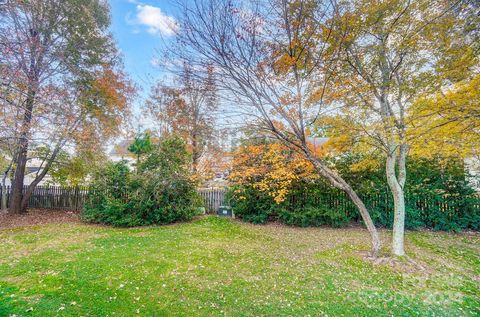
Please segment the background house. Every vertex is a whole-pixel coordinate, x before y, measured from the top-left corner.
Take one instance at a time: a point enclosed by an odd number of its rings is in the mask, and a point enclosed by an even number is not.
[[[42,160],[37,158],[32,158],[27,161],[24,180],[24,185],[29,185],[33,182],[36,177],[37,173],[41,172],[42,167],[44,164]],[[57,185],[49,174],[48,174],[39,182],[38,186],[47,185],[47,184],[52,185]],[[7,177],[5,181],[5,185],[7,186],[11,186],[11,179]]]
[[[471,185],[476,191],[480,193],[480,157],[472,157],[465,159],[465,167],[467,171],[468,175],[468,178]]]
[[[127,161],[129,166],[133,167],[135,162],[136,162],[135,156],[128,150],[128,147],[135,141],[132,139],[127,139],[115,144],[108,154],[109,159],[114,162],[118,162],[123,160]]]

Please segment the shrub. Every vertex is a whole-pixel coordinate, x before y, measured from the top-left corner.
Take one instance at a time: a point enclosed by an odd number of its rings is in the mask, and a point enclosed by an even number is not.
[[[272,215],[276,205],[273,199],[267,195],[249,186],[233,186],[227,193],[227,201],[229,201],[236,216],[245,221],[257,224],[265,224]]]
[[[270,220],[277,220],[285,224],[305,227],[312,226],[329,225],[335,227],[339,227],[345,225],[352,219],[347,213],[337,210],[317,201],[302,200],[302,204],[293,203],[290,196],[286,200],[281,203],[276,203],[273,198],[262,192],[248,186],[235,186],[228,192],[227,196],[234,211],[236,216],[245,221],[257,224],[264,224]],[[292,191],[291,195],[295,195]]]
[[[178,138],[170,138],[162,141],[157,148],[148,153],[146,159],[137,166],[137,173],[132,173],[125,162],[109,163],[102,169],[96,173],[93,182],[93,189],[90,195],[89,200],[84,209],[83,217],[85,221],[125,227],[156,224],[167,224],[179,221],[189,220],[199,212],[202,202],[196,190],[196,185],[192,180],[188,167],[189,157],[184,142]]]
[[[322,204],[318,206],[308,206],[301,210],[295,210],[281,209],[279,212],[279,220],[284,223],[290,225],[294,225],[304,227],[327,225],[334,227],[340,227],[345,225],[349,223],[351,219],[344,213],[336,211]]]
[[[405,225],[407,229],[424,228],[448,231],[458,231],[466,229],[478,230],[480,226],[480,199],[469,183],[462,160],[450,158],[446,160],[439,157],[433,159],[417,158],[412,158],[407,163],[408,176],[405,190],[406,210]],[[393,199],[386,186],[383,160],[378,158],[377,168],[352,169],[352,166],[360,166],[365,157],[350,155],[336,161],[336,167],[344,177],[354,188],[363,199],[374,221],[378,225],[391,228],[393,224]]]
[[[413,159],[409,163],[409,177],[406,189],[406,212],[405,225],[407,229],[425,228],[448,231],[480,230],[480,199],[469,184],[461,161],[451,160],[446,164],[439,160]],[[235,193],[231,198],[235,213],[243,220],[256,223],[264,223],[271,219],[276,219],[287,224],[302,226],[315,226],[324,224],[334,226],[342,226],[351,221],[362,222],[357,209],[343,192],[330,186],[320,179],[315,181],[297,181],[291,188],[284,201],[278,204],[271,198],[248,183],[237,185],[234,189]],[[391,228],[393,224],[393,199],[385,184],[384,171],[380,159],[377,168],[355,170],[350,166],[361,165],[361,158],[347,157],[339,158],[335,163],[336,167],[352,185],[367,206],[376,225]]]

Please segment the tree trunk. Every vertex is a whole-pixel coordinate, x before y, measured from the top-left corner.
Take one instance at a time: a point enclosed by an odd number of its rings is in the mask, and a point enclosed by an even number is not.
[[[22,213],[26,212],[26,209],[22,209],[22,205],[23,191],[25,171],[26,167],[27,158],[28,140],[24,140],[21,144],[19,154],[16,160],[16,167],[14,179],[12,186],[12,193],[9,210],[13,213]]]
[[[405,161],[406,155],[406,147],[402,145],[400,148],[400,154],[397,162],[394,146],[391,146],[389,153],[387,154],[386,171],[387,182],[393,197],[394,205],[394,221],[393,226],[392,249],[393,256],[404,256],[405,254],[404,250],[405,214],[405,202],[404,187],[406,175]],[[396,169],[398,166],[398,176],[397,178]]]
[[[5,212],[7,211],[8,207],[8,201],[7,203],[8,196],[6,183],[7,177],[9,177],[11,173],[12,172],[15,155],[14,155],[7,168],[5,169],[4,174],[2,178],[2,189],[1,206],[1,210]]]
[[[29,185],[28,186],[23,194],[21,204],[21,210],[25,210],[26,211],[28,207],[30,197],[36,187],[43,177],[39,178],[37,178]]]
[[[191,136],[192,148],[192,171],[195,176],[197,173],[198,168],[199,152],[198,146],[199,146],[197,139],[197,135],[196,132],[193,132]]]
[[[21,203],[21,209],[23,210],[27,210],[28,205],[30,197],[37,185],[38,185],[48,172],[50,168],[52,163],[56,158],[60,150],[64,144],[64,140],[60,140],[59,142],[53,151],[48,160],[46,165],[45,165],[40,173],[35,178],[32,182],[32,183],[28,185],[24,194],[23,195]]]
[[[371,237],[372,249],[371,253],[375,258],[378,254],[381,246],[381,244],[378,233],[375,226],[365,205],[350,185],[341,177],[336,173],[323,164],[322,162],[313,156],[307,154],[310,161],[314,166],[317,171],[330,182],[333,186],[342,190],[346,193],[355,205],[359,211],[363,221],[365,224],[369,232]]]
[[[374,224],[366,207],[363,202],[358,196],[354,190],[346,183],[344,183],[345,188],[343,189],[347,194],[360,212],[362,219],[366,226],[371,236],[372,242],[372,256],[377,256],[380,250],[381,244],[378,233]]]
[[[13,213],[22,213],[26,212],[26,208],[22,208],[23,191],[25,172],[27,160],[29,141],[30,127],[35,97],[35,89],[29,89],[28,96],[25,102],[25,110],[23,120],[22,131],[19,140],[19,145],[18,154],[16,158],[16,163],[14,179],[12,186],[12,196],[10,202],[10,211]]]
[[[6,170],[2,179],[2,189],[1,206],[1,210],[3,211],[7,211],[8,206],[7,205],[7,191],[6,180],[8,173]]]

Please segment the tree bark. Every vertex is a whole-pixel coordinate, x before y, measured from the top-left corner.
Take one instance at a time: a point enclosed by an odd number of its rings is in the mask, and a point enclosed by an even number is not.
[[[29,199],[35,188],[45,176],[48,172],[50,168],[52,163],[56,158],[61,149],[64,144],[64,140],[61,140],[57,145],[50,156],[47,163],[40,173],[35,178],[32,182],[26,189],[25,193],[23,193],[23,196],[21,202],[21,209],[26,211],[28,207],[28,205]]]
[[[6,211],[7,209],[7,191],[6,180],[8,173],[9,172],[5,172],[3,177],[2,180],[2,190],[1,205],[1,209],[2,211]]]
[[[7,200],[7,191],[6,180],[9,175],[12,168],[13,163],[13,159],[11,160],[7,168],[5,169],[4,174],[2,178],[2,189],[1,206],[1,210],[3,211],[7,211],[8,207]]]
[[[396,256],[404,256],[405,254],[404,248],[405,216],[405,202],[404,187],[406,176],[406,168],[405,164],[406,158],[406,146],[402,145],[399,150],[399,157],[397,162],[395,146],[392,145],[387,155],[386,168],[386,172],[387,182],[393,197],[394,205],[394,217],[392,243],[392,253]],[[398,168],[398,176],[397,178],[396,168]]]
[[[374,224],[366,207],[363,202],[358,196],[354,190],[345,182],[345,186],[343,190],[345,191],[352,201],[356,206],[359,211],[364,222],[371,236],[372,242],[372,256],[376,257],[378,255],[381,245],[378,233]]]
[[[25,110],[23,120],[22,130],[19,141],[19,147],[18,154],[16,158],[16,164],[14,179],[12,186],[12,195],[9,208],[12,213],[22,213],[26,212],[26,208],[22,208],[23,191],[25,172],[27,160],[29,141],[30,126],[31,122],[35,96],[35,91],[30,88],[25,104]]]
[[[372,249],[371,253],[374,257],[378,256],[381,245],[380,239],[376,228],[364,203],[353,189],[343,178],[323,164],[322,162],[313,156],[308,155],[308,160],[312,163],[319,174],[326,178],[333,186],[342,190],[346,193],[355,205],[359,211],[363,221],[365,224],[370,234],[371,238]]]
[[[197,137],[196,133],[193,133],[192,136],[192,168],[193,174],[196,174],[198,169],[199,151],[198,146]]]
[[[26,212],[26,209],[22,209],[21,204],[23,196],[24,179],[27,159],[27,155],[28,141],[25,141],[26,145],[22,144],[20,147],[20,152],[16,161],[16,169],[15,174],[14,181],[12,185],[12,195],[9,208],[10,212],[15,213],[22,213]]]

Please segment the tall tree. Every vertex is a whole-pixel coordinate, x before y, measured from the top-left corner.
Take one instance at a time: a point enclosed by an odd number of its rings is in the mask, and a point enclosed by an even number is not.
[[[17,148],[15,159],[15,171],[10,208],[12,212],[22,212],[26,210],[28,199],[35,186],[41,181],[48,171],[55,158],[66,144],[73,141],[80,142],[88,140],[94,141],[100,134],[112,132],[123,118],[122,110],[126,110],[128,95],[133,90],[122,73],[117,70],[117,53],[107,29],[109,25],[109,6],[104,0],[88,0],[79,2],[75,0],[51,0],[25,1],[7,0],[2,8],[3,12],[0,18],[0,57],[2,85],[17,91],[19,98],[20,117],[14,123],[18,128],[18,135],[14,137]],[[46,145],[50,149],[46,153],[42,170],[28,187],[24,194],[23,190],[25,171],[30,148],[40,144]]]
[[[205,68],[206,77],[202,78],[195,76],[193,68],[185,62],[182,66],[174,87],[159,82],[152,90],[152,94],[146,104],[149,113],[154,119],[160,134],[173,134],[182,137],[185,141],[192,156],[192,168],[194,173],[197,173],[199,161],[206,150],[214,140],[214,135],[215,113],[218,109],[217,92],[216,84],[214,74],[210,65]]]
[[[193,61],[196,65],[212,65],[221,89],[227,91],[230,104],[234,105],[230,110],[238,117],[247,119],[257,129],[274,137],[309,161],[318,173],[328,180],[332,185],[346,192],[357,207],[372,238],[372,252],[375,256],[381,247],[377,231],[363,202],[349,184],[331,168],[323,158],[316,155],[309,144],[311,128],[316,120],[324,115],[325,105],[323,99],[325,92],[329,90],[332,76],[332,66],[337,57],[337,45],[331,41],[333,22],[339,13],[334,1],[296,1],[280,0],[252,1],[195,0],[186,6],[180,21],[177,35],[179,46],[170,52],[176,59]]]
[[[413,107],[418,99],[438,92],[455,82],[467,78],[477,64],[475,52],[471,39],[465,32],[466,28],[462,19],[457,17],[455,7],[459,2],[453,3],[449,1],[402,1],[398,0],[378,1],[367,1],[359,0],[342,2],[341,18],[337,19],[337,33],[332,38],[336,40],[342,39],[336,82],[338,89],[334,97],[341,97],[345,106],[343,110],[345,122],[349,122],[347,130],[357,129],[367,143],[380,149],[385,153],[387,182],[394,199],[394,219],[392,249],[394,255],[404,255],[405,194],[404,190],[407,177],[406,162],[409,151],[417,138],[415,122],[420,122],[413,117]]]

